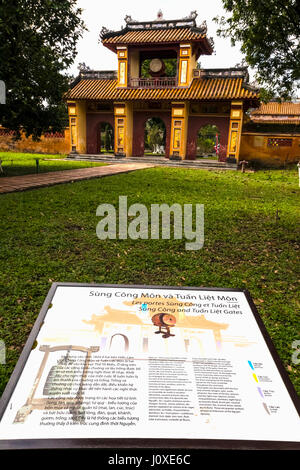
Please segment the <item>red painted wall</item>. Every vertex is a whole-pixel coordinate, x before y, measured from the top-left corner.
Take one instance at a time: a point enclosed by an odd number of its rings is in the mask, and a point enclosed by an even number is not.
[[[196,159],[197,141],[197,134],[201,127],[209,124],[212,125],[216,125],[221,133],[220,138],[220,144],[227,147],[228,141],[229,127],[230,117],[209,117],[189,116],[188,128],[187,147],[187,159],[192,160]]]
[[[95,154],[100,153],[100,127],[101,123],[110,123],[114,130],[114,118],[113,114],[99,113],[93,114],[86,114],[86,125],[87,153],[90,154]]]
[[[171,113],[167,112],[139,111],[133,114],[133,156],[144,156],[144,133],[146,121],[150,118],[155,117],[160,117],[163,121],[166,127],[166,147],[165,151],[167,159],[169,157],[170,149],[171,115]],[[189,116],[188,126],[187,149],[187,159],[192,160],[196,158],[196,150],[197,134],[200,128],[208,124],[216,124],[221,133],[220,138],[220,144],[226,146],[228,142],[229,124],[229,117],[207,117]],[[99,113],[87,114],[87,154],[94,154],[99,153],[100,143],[100,125],[104,122],[111,124],[114,130],[114,118],[113,114]]]
[[[152,111],[142,111],[138,112],[134,112],[133,119],[133,151],[132,149],[133,156],[144,156],[144,136],[145,126],[146,122],[149,118],[158,117],[162,119],[166,127],[166,139],[165,156],[169,158],[170,146],[170,141],[171,119],[171,113],[167,112],[158,112],[156,113]]]

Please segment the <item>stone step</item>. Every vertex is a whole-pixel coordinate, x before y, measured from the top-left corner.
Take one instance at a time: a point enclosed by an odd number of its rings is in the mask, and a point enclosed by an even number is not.
[[[113,156],[109,155],[98,155],[100,154],[92,155],[72,155],[74,154],[68,156],[68,159],[83,161],[115,163],[121,164],[122,163],[155,163],[161,165],[175,167],[204,168],[202,169],[227,169],[236,170],[238,165],[224,162],[219,162],[215,160],[210,160],[206,159],[202,160],[186,160],[180,161],[174,160],[170,160],[163,157],[139,157],[117,158]]]

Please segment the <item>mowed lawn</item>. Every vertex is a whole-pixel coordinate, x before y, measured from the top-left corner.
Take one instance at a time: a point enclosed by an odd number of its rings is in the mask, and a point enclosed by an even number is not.
[[[55,171],[67,170],[98,166],[106,165],[106,163],[65,160],[67,156],[58,154],[56,155],[28,153],[6,152],[0,152],[0,159],[2,162],[2,166],[3,172],[0,171],[0,186],[1,184],[1,177],[22,175]],[[37,164],[36,160],[38,160],[38,169]]]
[[[300,393],[300,366],[292,363],[293,341],[300,339],[299,300],[299,232],[299,190],[297,169],[264,171],[253,173],[211,171],[169,168],[154,168],[109,177],[8,194],[0,196],[1,245],[0,254],[0,339],[6,342],[6,365],[0,365],[0,392],[2,392],[11,374],[52,282],[113,283],[240,288],[249,290],[268,331],[298,393]],[[96,235],[96,226],[99,221],[96,211],[98,204],[109,203],[118,207],[120,195],[128,197],[128,204],[141,203],[147,206],[156,203],[205,204],[205,240],[203,248],[197,251],[185,251],[185,240],[99,240]]]

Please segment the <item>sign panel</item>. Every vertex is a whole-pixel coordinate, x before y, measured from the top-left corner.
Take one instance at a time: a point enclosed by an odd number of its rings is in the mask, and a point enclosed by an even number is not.
[[[46,447],[75,447],[99,447],[146,446],[218,448],[300,448],[299,401],[247,292],[236,290],[143,286],[59,284],[53,285],[2,398],[0,412],[0,448]]]

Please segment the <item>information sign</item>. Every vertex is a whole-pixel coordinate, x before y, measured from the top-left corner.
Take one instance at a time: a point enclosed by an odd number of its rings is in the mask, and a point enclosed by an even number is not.
[[[2,397],[0,411],[0,448],[40,448],[129,447],[269,449],[300,449],[299,401],[295,391],[248,293],[242,290],[143,286],[69,284],[56,283],[51,288],[17,365]]]

